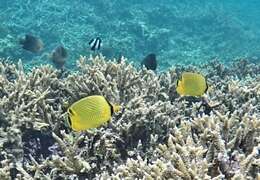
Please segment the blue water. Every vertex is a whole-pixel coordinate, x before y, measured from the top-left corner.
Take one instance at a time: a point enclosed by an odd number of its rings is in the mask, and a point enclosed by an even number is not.
[[[13,61],[20,59],[29,67],[41,64],[51,63],[46,54],[50,53],[55,47],[62,44],[69,50],[69,57],[66,63],[66,67],[71,70],[74,66],[80,54],[88,56],[92,53],[88,45],[89,40],[97,36],[101,37],[103,41],[103,48],[99,51],[109,58],[117,58],[121,54],[127,57],[137,65],[139,65],[141,60],[149,53],[156,53],[159,64],[159,68],[162,70],[177,63],[196,64],[204,63],[215,58],[227,63],[232,61],[237,58],[247,58],[252,61],[259,62],[260,54],[260,0],[192,0],[159,0],[153,1],[127,0],[97,0],[93,1],[81,0],[75,0],[71,1],[63,0],[0,0],[0,57],[9,57]],[[17,40],[28,33],[40,37],[45,44],[44,49],[40,54],[34,54],[23,50]]]

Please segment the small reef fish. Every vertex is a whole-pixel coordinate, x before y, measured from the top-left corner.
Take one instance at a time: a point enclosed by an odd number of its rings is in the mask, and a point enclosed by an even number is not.
[[[21,47],[26,50],[34,53],[38,53],[42,50],[44,45],[41,39],[28,34],[26,34],[25,37],[26,38],[20,39],[19,43],[23,46]]]
[[[205,77],[202,75],[197,73],[187,72],[183,72],[180,80],[177,80],[177,86],[176,90],[179,95],[186,96],[201,96],[207,91],[208,87]]]
[[[67,111],[68,113],[68,123],[73,130],[75,131],[79,131],[86,130],[92,128],[96,128],[109,121],[111,118],[114,112],[118,112],[119,111],[121,107],[118,105],[111,104],[105,97],[98,95],[92,95],[94,96],[89,96],[81,99],[70,106]]]
[[[100,37],[96,37],[98,38],[94,38],[89,41],[89,44],[92,51],[94,51],[99,50],[102,45],[102,41]]]
[[[55,65],[58,68],[62,68],[65,64],[67,56],[68,58],[68,53],[66,49],[62,46],[57,46],[59,47],[56,47],[53,51],[49,56],[49,57]]]
[[[142,66],[144,65],[148,70],[156,70],[157,66],[157,64],[156,55],[152,53],[150,54],[149,54],[145,57],[141,63],[141,67]]]

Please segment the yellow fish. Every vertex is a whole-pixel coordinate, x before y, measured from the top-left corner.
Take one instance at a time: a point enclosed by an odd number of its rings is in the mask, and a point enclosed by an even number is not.
[[[96,95],[92,95],[94,96],[89,96],[81,99],[70,106],[67,111],[68,113],[68,123],[73,130],[78,131],[86,130],[91,128],[95,128],[100,126],[106,122],[108,122],[111,118],[114,112],[118,112],[119,111],[121,107],[117,105],[112,104],[108,101],[102,96]]]
[[[181,80],[177,80],[177,89],[176,87],[177,92],[179,95],[188,96],[201,96],[206,92],[208,88],[206,80],[204,76],[200,74],[196,73],[188,72],[184,72],[182,75]]]

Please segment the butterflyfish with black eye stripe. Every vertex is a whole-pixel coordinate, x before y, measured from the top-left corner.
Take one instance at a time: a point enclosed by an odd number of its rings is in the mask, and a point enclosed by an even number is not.
[[[71,128],[75,131],[82,131],[90,129],[99,127],[103,124],[109,121],[114,113],[119,111],[121,107],[121,106],[113,104],[110,103],[105,97],[98,95],[92,95],[94,96],[89,96],[81,99],[70,106],[67,111],[68,115],[68,123]]]
[[[206,80],[204,76],[198,73],[189,72],[185,72],[181,74],[181,79],[177,80],[177,86],[176,90],[179,95],[184,96],[202,96],[207,91],[208,87]]]

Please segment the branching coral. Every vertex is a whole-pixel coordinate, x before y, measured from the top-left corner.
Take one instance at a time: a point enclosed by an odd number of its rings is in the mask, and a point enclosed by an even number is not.
[[[160,144],[157,149],[158,154],[154,155],[154,160],[150,163],[138,156],[136,160],[130,159],[124,164],[115,169],[116,175],[112,176],[119,179],[125,177],[128,179],[135,177],[139,179],[154,179],[158,177],[161,179],[216,179],[225,178],[230,179],[231,177],[244,179],[248,177],[256,177],[260,167],[259,160],[259,131],[260,127],[259,120],[254,117],[247,117],[245,121],[250,121],[251,125],[245,126],[243,122],[237,124],[234,119],[225,117],[225,121],[227,121],[235,127],[225,127],[227,122],[225,123],[221,121],[224,119],[214,116],[206,116],[193,120],[195,121],[183,123],[179,128],[175,128],[174,133],[168,138],[168,142],[165,144]],[[244,139],[239,142],[245,141],[248,137],[248,129],[252,129],[253,132],[257,132],[257,136],[250,134],[251,143],[235,143],[237,138]],[[244,144],[248,146],[248,149],[243,149]],[[230,139],[223,139],[227,136],[231,136]],[[233,129],[237,132],[233,133]]]
[[[159,75],[147,70],[137,70],[123,58],[121,62],[107,61],[101,56],[87,58],[82,56],[78,62],[79,70],[68,74],[56,70],[50,66],[44,66],[34,69],[26,74],[20,61],[16,66],[4,62],[0,64],[0,141],[1,155],[0,178],[5,179],[15,178],[26,179],[53,179],[57,178],[70,179],[74,177],[81,179],[187,179],[251,179],[259,177],[260,124],[259,109],[259,71],[249,70],[243,73],[250,75],[243,79],[237,79],[236,73],[242,72],[215,63],[211,63],[202,67],[176,67]],[[76,133],[71,131],[66,125],[66,110],[69,105],[83,97],[94,94],[103,95],[112,102],[122,105],[122,110],[114,116],[108,124],[86,132]],[[209,82],[209,91],[203,98],[187,98],[179,97],[175,90],[176,86],[176,81],[181,72],[186,70],[204,71]],[[200,108],[205,102],[209,104],[204,109]]]

